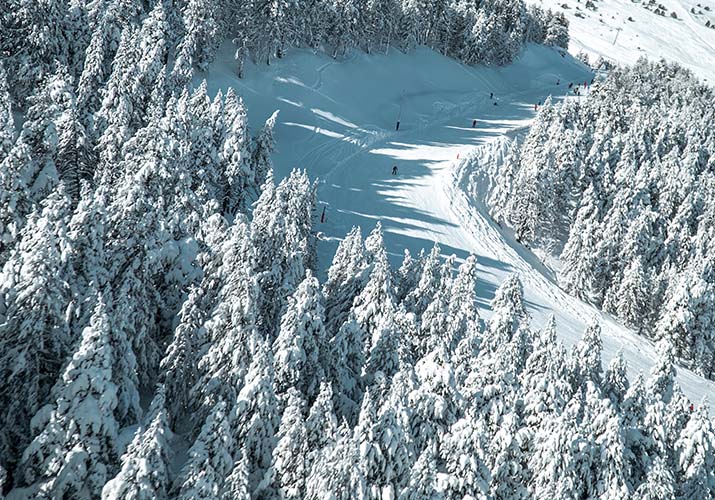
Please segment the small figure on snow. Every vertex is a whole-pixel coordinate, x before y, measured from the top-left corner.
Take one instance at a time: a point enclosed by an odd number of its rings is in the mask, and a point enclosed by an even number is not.
[[[536,104],[534,104],[534,110],[537,111],[538,109],[538,105]]]
[[[570,82],[568,86],[568,87],[570,90],[573,86],[573,82]]]
[[[475,128],[477,121],[475,118],[472,123],[472,128]]]
[[[556,86],[560,85],[560,79],[557,79],[556,85],[558,85]]]
[[[695,411],[694,410],[694,406],[692,402],[689,406],[690,413],[691,412]]]
[[[397,175],[398,169],[397,165],[393,165],[392,170],[392,175]]]
[[[490,92],[490,99],[493,99],[493,92]]]

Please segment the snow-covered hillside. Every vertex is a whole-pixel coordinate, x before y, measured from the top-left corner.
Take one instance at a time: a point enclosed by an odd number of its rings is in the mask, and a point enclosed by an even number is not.
[[[515,63],[503,68],[467,67],[423,48],[407,55],[393,50],[387,55],[356,54],[344,62],[306,51],[294,51],[268,68],[249,68],[243,81],[234,77],[230,51],[224,51],[209,72],[198,77],[207,79],[211,92],[233,86],[246,102],[253,125],[261,123],[276,109],[281,109],[276,130],[277,151],[273,158],[278,178],[295,168],[303,168],[321,180],[318,196],[327,219],[316,228],[323,234],[318,248],[321,270],[327,267],[338,242],[355,224],[367,231],[378,221],[383,223],[387,248],[395,265],[401,260],[405,248],[414,253],[439,241],[444,255],[455,254],[460,260],[472,252],[479,258],[481,315],[489,317],[488,305],[497,286],[511,273],[519,273],[524,283],[526,299],[536,325],[541,325],[554,313],[562,340],[572,346],[594,316],[603,327],[604,355],[606,362],[622,348],[632,374],[650,369],[656,356],[652,346],[610,317],[561,291],[548,269],[541,265],[531,252],[514,241],[490,220],[483,205],[463,191],[458,167],[466,156],[486,165],[498,161],[503,138],[529,125],[536,105],[550,95],[557,99],[566,95],[568,83],[590,81],[590,70],[575,60],[549,48],[530,46]],[[678,379],[689,398],[695,402],[714,392],[715,384],[682,369]],[[398,166],[398,176],[391,175],[392,166]],[[398,116],[401,130],[394,131]]]
[[[571,40],[569,51],[574,54],[583,51],[593,57],[601,56],[615,62],[633,64],[639,57],[660,58],[679,63],[690,69],[697,75],[708,80],[711,84],[715,82],[715,4],[708,0],[592,0],[532,0],[531,3],[547,8],[562,11],[570,22],[569,28]]]

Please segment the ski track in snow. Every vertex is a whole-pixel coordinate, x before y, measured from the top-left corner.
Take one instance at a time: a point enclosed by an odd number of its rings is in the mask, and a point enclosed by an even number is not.
[[[527,2],[564,13],[570,24],[569,28],[571,40],[570,51],[575,54],[581,49],[593,57],[602,56],[613,61],[632,64],[642,55],[652,59],[662,58],[679,63],[692,70],[696,75],[709,81],[711,85],[715,82],[715,29],[705,27],[706,20],[715,23],[715,6],[710,2],[699,0],[657,0],[656,4],[662,4],[666,9],[666,16],[660,16],[643,7],[647,0],[598,0],[594,1],[596,12],[585,8],[586,0],[527,0]],[[670,18],[670,12],[676,12],[678,19]],[[690,8],[696,8],[697,15],[691,13]],[[710,5],[711,11],[704,10],[705,5]]]
[[[267,68],[248,66],[245,80],[237,80],[231,70],[230,46],[224,49],[206,77],[211,92],[233,86],[246,102],[252,131],[276,109],[281,109],[275,133],[278,148],[274,156],[276,178],[286,175],[293,167],[306,168],[311,176],[321,179],[318,194],[320,204],[326,206],[327,223],[315,223],[322,236],[318,249],[319,265],[324,274],[340,239],[356,224],[367,234],[379,219],[383,224],[387,249],[394,266],[399,265],[405,248],[415,255],[423,248],[428,252],[435,241],[441,245],[443,256],[455,254],[460,261],[473,252],[479,263],[478,297],[481,316],[490,317],[489,304],[497,287],[512,273],[518,273],[524,285],[526,303],[535,327],[541,327],[552,313],[556,317],[560,339],[568,346],[575,344],[594,317],[603,328],[604,365],[622,348],[632,377],[640,371],[647,373],[655,358],[654,345],[619,323],[616,319],[561,291],[553,275],[530,250],[515,242],[508,230],[503,230],[489,217],[483,200],[488,182],[486,171],[497,167],[506,138],[525,131],[534,115],[533,105],[553,93],[554,99],[564,97],[569,81],[580,82],[592,79],[589,70],[570,57],[562,57],[556,50],[530,45],[518,61],[503,68],[467,67],[423,48],[407,55],[391,50],[388,55],[358,53],[341,62],[306,50],[293,51]],[[685,393],[694,403],[715,392],[715,384],[679,367],[677,376]],[[477,193],[469,192],[466,179],[468,174],[481,175]],[[465,158],[480,166],[479,172],[467,172]],[[401,131],[393,130],[401,108]],[[398,165],[398,176],[391,176],[391,165]],[[494,92],[498,105],[489,99],[490,91]],[[473,118],[478,120],[476,129],[471,127]]]

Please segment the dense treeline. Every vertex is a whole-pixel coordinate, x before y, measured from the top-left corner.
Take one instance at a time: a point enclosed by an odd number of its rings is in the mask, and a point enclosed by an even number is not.
[[[426,45],[447,55],[470,64],[504,64],[510,62],[519,52],[524,43],[531,41],[565,48],[568,44],[568,22],[563,14],[544,11],[538,7],[527,8],[521,0],[502,1],[448,0],[316,0],[301,2],[275,0],[271,2],[238,2],[228,10],[226,29],[238,47],[239,68],[246,55],[257,61],[269,61],[274,57],[280,57],[287,47],[302,46],[325,50],[336,56],[354,47],[370,52],[384,50],[391,45],[407,51],[418,45]]]
[[[304,172],[296,171],[277,183],[270,168],[275,114],[254,137],[249,137],[244,104],[231,90],[210,99],[205,84],[189,90],[193,66],[207,64],[218,42],[230,31],[246,57],[269,58],[296,44],[342,52],[353,45],[373,50],[391,44],[425,43],[471,62],[504,62],[525,39],[565,44],[565,23],[556,16],[526,14],[521,3],[447,3],[445,9],[405,2],[393,20],[411,11],[417,27],[380,31],[375,20],[332,24],[311,21],[292,33],[286,26],[295,4],[249,2],[226,6],[200,1],[171,4],[122,0],[21,2],[4,0],[0,13],[0,375],[0,495],[12,489],[13,498],[197,499],[289,498],[587,498],[706,498],[714,493],[715,437],[705,404],[692,412],[675,381],[670,344],[660,345],[661,356],[647,381],[640,377],[629,386],[622,358],[601,370],[599,327],[591,326],[570,353],[556,339],[553,321],[537,332],[530,327],[518,278],[509,279],[496,294],[489,323],[477,316],[475,258],[468,258],[454,273],[455,259],[442,260],[439,247],[420,257],[407,256],[398,271],[390,268],[379,225],[366,239],[357,227],[342,241],[323,284],[316,279],[313,219],[317,191]],[[387,12],[345,2],[299,4],[303,15],[325,7],[329,20],[341,13]],[[467,42],[445,47],[444,33],[470,33],[474,40],[511,41],[486,53]],[[468,27],[442,31],[436,14],[460,7],[470,15],[444,17]],[[15,130],[13,108],[22,110],[22,126]],[[472,60],[455,48],[475,50]]]
[[[494,215],[511,223],[521,241],[544,245],[562,255],[561,283],[573,293],[602,307],[651,338],[668,340],[688,366],[711,379],[715,373],[715,179],[715,93],[683,69],[670,63],[641,61],[632,68],[613,69],[604,80],[597,83],[586,100],[544,105],[524,142],[514,145],[498,177],[491,199]]]
[[[12,329],[24,335],[3,346],[3,374],[10,383],[3,387],[3,463],[20,498],[194,499],[295,498],[656,498],[708,498],[714,493],[715,433],[705,404],[693,410],[674,380],[673,355],[667,342],[659,343],[659,358],[646,381],[641,374],[630,385],[621,356],[602,370],[600,329],[593,324],[569,353],[557,339],[553,319],[539,331],[531,328],[518,277],[507,280],[494,296],[491,319],[484,325],[476,311],[476,260],[470,256],[454,274],[454,258],[441,259],[439,246],[415,259],[407,253],[399,270],[390,269],[379,225],[365,240],[357,227],[341,243],[323,284],[309,271],[313,245],[309,225],[314,190],[303,174],[297,171],[276,187],[269,174],[250,223],[241,214],[230,223],[218,213],[196,227],[195,241],[168,241],[127,255],[112,251],[127,196],[86,194],[74,210],[62,184],[44,201],[42,211],[29,222],[4,271],[6,309],[3,340]],[[150,211],[151,220],[170,227],[172,217],[162,210]],[[180,288],[188,290],[177,310],[168,311]],[[133,436],[127,448],[120,447],[120,433],[131,429]],[[155,206],[164,202],[161,194],[144,192]],[[189,442],[188,456],[175,456]],[[175,317],[174,327],[160,319]],[[152,397],[148,410],[140,401]],[[132,228],[145,228],[134,218]]]
[[[503,64],[511,61],[528,41],[563,47],[568,45],[568,23],[564,15],[534,7],[527,9],[523,0],[257,0],[220,2],[216,0],[145,1],[141,0],[103,0],[68,2],[64,0],[29,1],[3,0],[0,12],[0,55],[7,69],[13,96],[21,105],[37,85],[63,67],[82,90],[78,92],[81,107],[90,106],[92,112],[97,88],[109,75],[121,49],[155,54],[163,64],[173,60],[175,77],[186,78],[192,66],[206,69],[220,43],[228,37],[236,46],[237,72],[241,75],[246,59],[268,63],[291,47],[308,47],[338,56],[353,48],[376,52],[391,46],[408,51],[418,45],[426,45],[470,64]],[[152,26],[139,29],[149,18],[153,18]],[[126,64],[136,64],[130,55]],[[152,81],[145,74],[145,84]]]

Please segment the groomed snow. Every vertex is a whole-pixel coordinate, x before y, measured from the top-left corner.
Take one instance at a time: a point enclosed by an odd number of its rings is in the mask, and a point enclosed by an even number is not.
[[[715,26],[715,4],[710,0],[655,0],[655,5],[664,5],[666,13],[664,17],[644,8],[651,0],[592,0],[597,10],[586,9],[586,0],[529,0],[526,2],[564,12],[570,23],[569,29],[571,40],[569,51],[574,54],[582,50],[593,57],[602,56],[618,63],[633,64],[641,55],[652,59],[663,58],[672,62],[677,62],[688,68],[711,85],[715,84],[715,29],[706,27],[707,21]],[[673,11],[677,16],[677,20],[669,16]],[[694,7],[695,13],[690,12]]]
[[[587,323],[595,317],[603,327],[604,363],[623,348],[632,375],[651,368],[655,356],[652,343],[639,337],[607,315],[561,291],[551,274],[528,249],[521,246],[491,221],[478,197],[465,195],[461,160],[468,156],[486,168],[497,164],[504,138],[528,126],[534,115],[534,105],[552,93],[556,98],[566,93],[568,83],[592,79],[587,67],[553,49],[530,45],[519,60],[505,68],[467,67],[424,48],[406,55],[392,49],[388,55],[357,53],[342,62],[304,50],[290,51],[285,58],[267,66],[248,66],[243,81],[234,77],[230,46],[223,50],[209,72],[198,77],[207,79],[211,93],[232,86],[246,103],[253,132],[276,109],[281,109],[275,133],[278,148],[273,158],[278,179],[297,167],[307,169],[311,177],[320,179],[319,210],[326,206],[326,222],[316,224],[322,235],[319,245],[319,263],[322,270],[328,266],[338,242],[356,224],[367,234],[378,220],[382,221],[388,253],[397,266],[406,247],[414,254],[438,241],[445,256],[453,253],[460,259],[473,252],[479,259],[479,298],[482,317],[489,317],[488,305],[497,286],[511,273],[518,272],[524,284],[527,304],[536,326],[541,326],[552,312],[556,317],[561,339],[569,346],[579,339]],[[715,390],[713,383],[680,368],[678,379],[690,400],[697,402]],[[398,115],[401,120],[400,132],[394,131]],[[398,176],[391,175],[392,165],[398,165]]]

